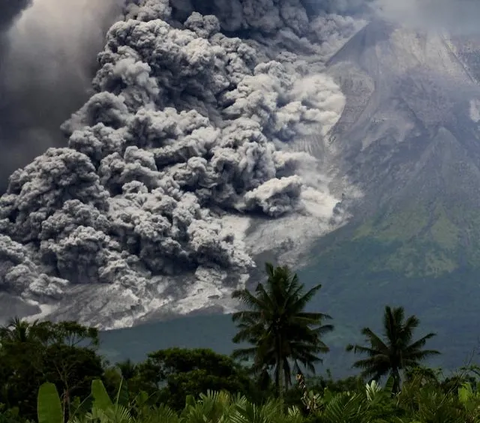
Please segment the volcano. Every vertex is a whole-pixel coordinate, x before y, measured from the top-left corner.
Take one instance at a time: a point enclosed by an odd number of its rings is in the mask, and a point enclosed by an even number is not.
[[[278,0],[268,7],[262,2],[183,2],[160,0],[127,1],[124,20],[111,26],[104,49],[99,55],[99,70],[93,82],[94,95],[62,128],[68,140],[67,148],[51,149],[11,176],[7,192],[0,200],[0,318],[16,314],[32,318],[73,319],[108,330],[193,313],[229,313],[238,305],[229,300],[233,288],[256,285],[266,258],[294,266],[305,284],[323,283],[322,294],[314,305],[335,317],[337,330],[330,344],[339,348],[358,334],[357,322],[374,327],[384,305],[403,305],[421,318],[426,330],[435,330],[445,365],[456,364],[476,346],[476,310],[480,295],[480,40],[474,36],[453,36],[440,30],[423,32],[374,18],[371,22],[323,12],[313,17],[298,0]]]
[[[339,84],[348,99],[342,117],[332,132],[330,151],[339,158],[340,177],[349,179],[364,195],[353,203],[353,219],[345,226],[320,240],[311,255],[311,265],[302,272],[304,278],[322,281],[330,309],[347,328],[346,337],[355,336],[358,330],[355,321],[377,326],[382,307],[387,304],[401,305],[420,316],[426,327],[438,333],[437,345],[444,353],[442,365],[461,365],[477,347],[477,309],[480,298],[480,84],[480,40],[474,37],[453,37],[441,32],[423,33],[377,21],[369,24],[353,37],[328,63],[328,72]]]

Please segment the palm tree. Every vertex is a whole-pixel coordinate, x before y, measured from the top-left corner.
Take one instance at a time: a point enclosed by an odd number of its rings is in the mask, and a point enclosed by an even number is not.
[[[121,374],[122,378],[128,381],[134,377],[135,377],[138,371],[138,368],[136,364],[129,359],[126,360],[121,362],[117,362],[116,366],[119,370]]]
[[[17,343],[23,343],[28,342],[36,338],[35,330],[39,321],[37,321],[30,323],[19,318],[15,317],[16,318],[11,319],[6,326],[0,327],[0,340],[4,342]]]
[[[333,325],[322,325],[324,320],[331,319],[328,315],[321,313],[306,312],[305,307],[320,289],[322,285],[318,285],[304,293],[304,285],[300,283],[297,275],[292,273],[287,267],[274,267],[271,263],[266,263],[266,270],[268,277],[266,285],[259,283],[254,294],[246,289],[235,291],[232,297],[240,300],[248,309],[233,314],[233,321],[237,323],[239,331],[233,339],[235,343],[249,342],[251,347],[236,350],[233,354],[234,358],[253,360],[252,370],[259,375],[269,374],[273,369],[276,391],[281,394],[283,386],[287,387],[291,385],[292,365],[297,373],[301,373],[300,364],[310,371],[315,372],[314,363],[323,361],[318,357],[318,353],[327,353],[329,349],[322,340],[323,335],[333,330]]]
[[[424,350],[423,348],[428,340],[432,338],[437,334],[430,333],[416,341],[412,342],[413,333],[420,323],[419,319],[413,315],[406,319],[403,307],[393,308],[386,306],[384,314],[383,322],[385,342],[369,328],[364,328],[362,332],[370,346],[348,345],[346,350],[356,353],[366,354],[368,358],[360,360],[354,363],[355,368],[363,369],[362,376],[377,380],[383,376],[388,375],[393,376],[393,392],[397,393],[400,389],[401,378],[400,374],[401,370],[420,366],[420,362],[431,356],[439,354],[437,350]]]

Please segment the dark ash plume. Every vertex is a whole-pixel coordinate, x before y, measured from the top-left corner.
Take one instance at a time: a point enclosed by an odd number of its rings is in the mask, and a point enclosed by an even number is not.
[[[267,220],[296,215],[315,218],[318,226],[327,225],[337,201],[319,181],[317,158],[305,151],[322,151],[329,132],[342,114],[345,100],[336,83],[322,71],[330,53],[348,39],[361,24],[352,18],[323,14],[311,19],[299,0],[215,1],[208,7],[195,1],[136,0],[125,7],[125,20],[115,23],[108,32],[105,49],[98,55],[100,67],[93,81],[94,95],[62,126],[69,143],[67,148],[52,148],[12,175],[6,194],[0,200],[0,229],[5,267],[0,268],[3,290],[21,295],[24,300],[50,306],[55,303],[62,311],[50,311],[50,317],[59,318],[81,312],[78,320],[102,326],[125,325],[154,309],[171,307],[176,297],[226,284],[236,287],[254,263],[238,231],[231,230],[231,216],[261,216]],[[242,39],[231,35],[244,31],[252,36]]]
[[[6,126],[10,116],[6,116],[8,111],[6,105],[4,80],[5,78],[5,66],[6,54],[8,50],[8,31],[14,24],[24,10],[31,5],[32,0],[20,0],[16,1],[6,0],[0,0],[0,148],[2,152],[0,160],[0,193],[3,192],[6,186],[6,179],[10,173],[19,165],[9,166],[8,161],[3,158],[8,154],[6,150],[10,145],[4,141],[7,139],[9,130]]]

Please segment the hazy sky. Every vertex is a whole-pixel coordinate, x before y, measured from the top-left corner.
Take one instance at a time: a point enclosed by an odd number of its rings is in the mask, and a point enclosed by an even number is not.
[[[445,29],[453,33],[469,34],[470,33],[480,33],[480,0],[374,0],[374,9],[378,15],[395,21],[402,24],[414,26],[421,29]]]
[[[15,12],[12,8],[12,0],[0,0],[0,50],[0,192],[5,188],[6,178],[17,168],[24,165],[51,146],[64,145],[64,141],[58,127],[89,97],[87,92],[95,68],[97,52],[101,50],[105,33],[118,11],[116,7],[118,0],[37,0],[21,14]],[[28,1],[16,2],[18,12]]]

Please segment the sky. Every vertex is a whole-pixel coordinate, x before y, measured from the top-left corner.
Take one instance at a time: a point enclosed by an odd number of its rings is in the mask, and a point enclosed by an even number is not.
[[[105,32],[120,11],[116,0],[35,0],[30,6],[28,0],[0,0],[0,185],[0,193],[5,189],[8,176],[19,167],[25,165],[49,147],[65,145],[65,140],[59,128],[62,123],[88,99],[90,83],[96,68],[96,55],[102,49]]]

